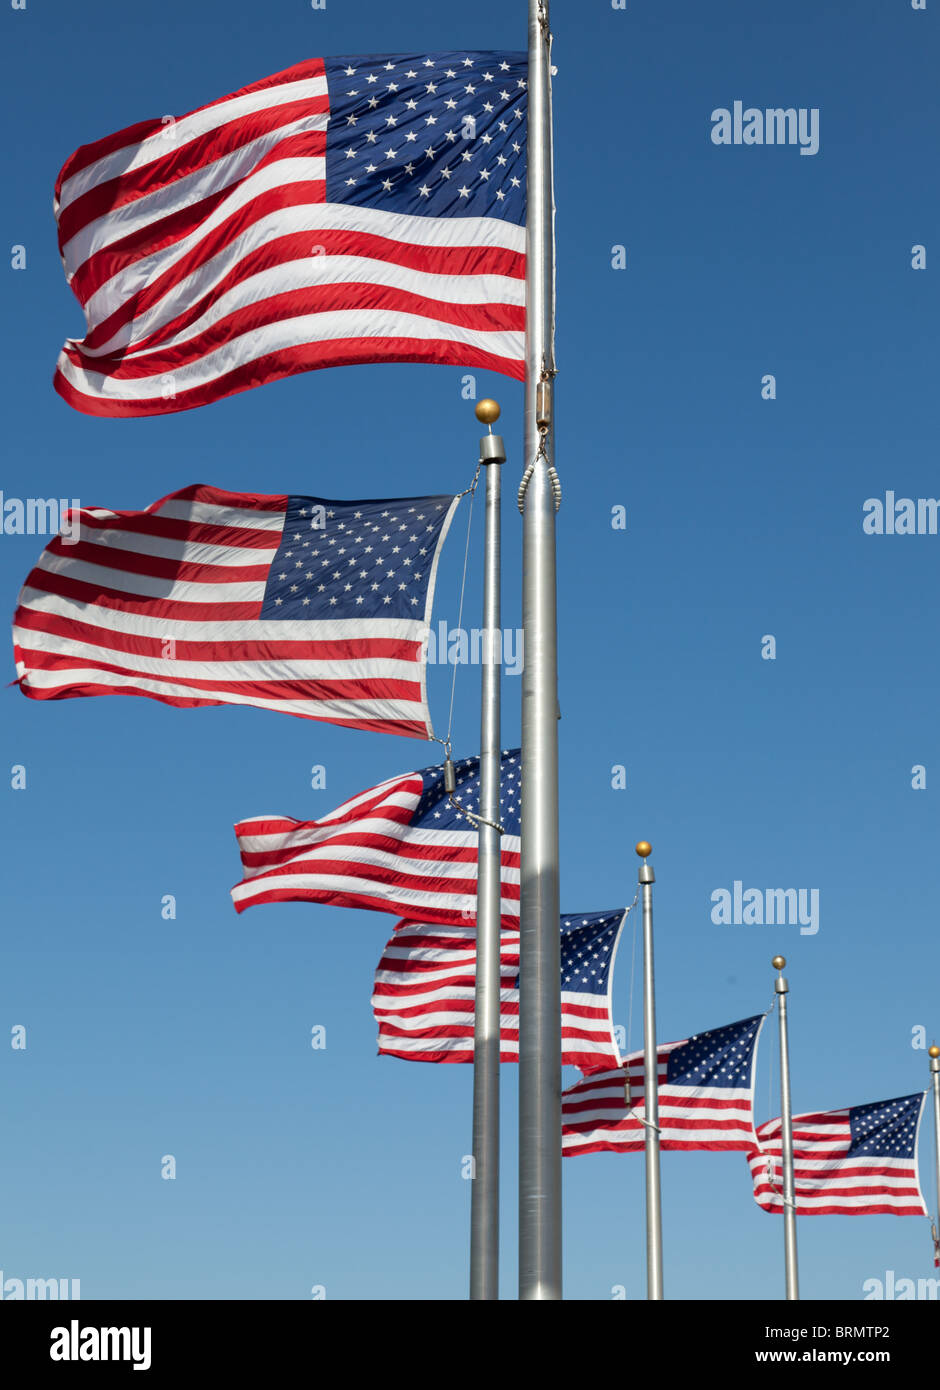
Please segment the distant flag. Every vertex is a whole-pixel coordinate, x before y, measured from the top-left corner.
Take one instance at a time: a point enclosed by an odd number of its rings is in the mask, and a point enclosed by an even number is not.
[[[464,811],[479,813],[480,782],[478,756],[455,763],[457,809],[445,793],[443,764],[391,779],[353,798],[319,821],[304,822],[277,816],[256,816],[235,826],[245,877],[231,892],[237,911],[256,904],[281,901],[308,901],[392,912],[448,925],[466,926],[475,922],[478,851],[478,833]],[[501,753],[500,820],[505,832],[501,837],[502,925],[518,926],[521,768],[520,753],[517,748]]]
[[[793,1116],[794,1178],[797,1215],[826,1214],[882,1214],[927,1216],[927,1209],[920,1189],[917,1165],[917,1139],[926,1093],[846,1109]],[[782,1212],[780,1119],[774,1119],[757,1127],[757,1145],[748,1156],[756,1201],[765,1211]]]
[[[756,1049],[764,1017],[758,1016],[658,1047],[658,1089],[662,1150],[750,1150],[754,1144],[753,1095]],[[631,1053],[619,1068],[590,1076],[562,1093],[563,1151],[565,1157],[600,1151],[639,1152],[645,1148],[645,1089],[643,1051]]]
[[[402,921],[387,944],[376,973],[372,1006],[378,1026],[379,1052],[409,1060],[432,1062],[472,1062],[474,1051],[474,999],[476,968],[476,929],[472,926],[446,928]],[[561,918],[561,990],[562,1062],[587,1072],[607,1068],[619,1061],[611,1012],[611,989],[616,948],[627,911],[621,908],[614,911],[566,915]],[[501,1061],[519,1061],[519,929],[504,928],[501,935]]]
[[[78,149],[66,162],[56,182],[55,210],[65,275],[87,318],[86,337],[67,341],[58,361],[54,386],[68,403],[87,414],[136,417],[185,410],[307,369],[366,362],[448,363],[524,376],[526,54],[461,51],[307,60],[182,116],[146,120]]]
[[[70,514],[71,535],[60,534],[44,550],[20,594],[14,620],[14,645],[20,689],[39,700],[110,694],[144,695],[175,706],[234,704],[255,706],[347,726],[421,738],[433,736],[426,694],[425,636],[430,618],[439,553],[458,499],[449,496],[344,502],[297,496],[238,494],[196,484],[175,492],[140,512],[82,508]]]

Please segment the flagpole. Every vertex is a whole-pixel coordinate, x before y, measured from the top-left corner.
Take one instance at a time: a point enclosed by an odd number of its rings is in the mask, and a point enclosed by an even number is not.
[[[480,821],[478,827],[478,869],[474,1037],[473,1110],[470,1270],[470,1300],[498,1300],[499,1274],[499,1209],[501,957],[500,745],[501,614],[500,609],[500,544],[501,464],[506,461],[503,440],[491,430],[501,411],[495,400],[480,400],[475,411],[478,420],[490,429],[480,441],[480,463],[486,467],[483,646],[480,763]]]
[[[658,1090],[658,1056],[655,1003],[652,890],[655,874],[648,860],[651,850],[650,842],[642,841],[636,845],[636,852],[641,858],[638,880],[642,890],[644,989],[644,1067],[647,1257],[647,1299],[656,1301],[664,1299],[663,1280],[660,1148]]]
[[[781,1086],[781,1129],[786,1292],[786,1300],[799,1300],[799,1291],[793,1150],[789,1060],[787,1003],[789,986],[782,973],[787,961],[781,956],[775,956],[771,964],[778,972],[775,985],[778,1006]]]
[[[935,1241],[940,1233],[940,1047],[932,1045],[928,1050],[933,1100],[937,1207],[935,1211]],[[940,1260],[940,1247],[936,1253]]]
[[[561,1068],[559,899],[557,682],[555,538],[555,513],[559,490],[554,468],[553,379],[554,270],[549,0],[529,0],[526,285],[526,355],[524,473],[518,497],[523,516],[523,595],[524,669],[522,679],[521,745],[522,752],[519,1067],[519,1297],[523,1300],[554,1300],[562,1298],[561,1161]]]

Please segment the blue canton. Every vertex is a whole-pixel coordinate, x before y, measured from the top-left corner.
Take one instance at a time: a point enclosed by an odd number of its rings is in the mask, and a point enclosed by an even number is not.
[[[524,226],[527,74],[527,55],[513,52],[473,51],[325,59],[330,101],[326,164],[327,202],[361,205],[392,213],[438,217],[495,217]]]
[[[753,1049],[763,1016],[756,1016],[724,1027],[694,1036],[668,1054],[667,1065],[667,1080],[669,1084],[696,1086],[747,1088],[751,1083]]]
[[[923,1093],[849,1109],[851,1140],[848,1155],[853,1157],[862,1155],[913,1158],[916,1150],[917,1128],[923,1100]]]
[[[260,614],[262,619],[288,619],[413,618],[423,623],[429,579],[441,531],[453,498],[446,496],[353,502],[337,502],[311,497],[290,496],[280,543],[270,567]]]
[[[624,916],[624,908],[609,911],[563,916],[560,921],[561,939],[560,951],[561,977],[561,990],[574,993],[595,994],[606,998],[615,948]],[[516,975],[514,987],[519,989],[521,975]]]
[[[450,802],[444,789],[443,766],[439,764],[422,770],[423,794],[409,824],[418,828],[457,831],[473,831],[477,827]],[[500,821],[506,834],[518,836],[520,832],[521,803],[521,749],[502,751],[500,773]],[[455,762],[456,786],[455,796],[462,806],[476,815],[480,815],[480,775],[479,756]]]

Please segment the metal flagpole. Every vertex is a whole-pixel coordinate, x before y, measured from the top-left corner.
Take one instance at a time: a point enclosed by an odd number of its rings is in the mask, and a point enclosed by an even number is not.
[[[484,598],[480,765],[480,819],[478,827],[478,868],[474,1042],[470,1279],[470,1300],[498,1300],[499,1260],[500,1020],[501,971],[500,730],[501,619],[500,608],[500,540],[501,464],[506,461],[502,437],[492,433],[492,424],[499,418],[500,408],[494,400],[479,401],[475,416],[490,429],[480,442],[480,465],[486,465]]]
[[[937,1260],[940,1261],[940,1224],[940,1047],[932,1045],[928,1050],[933,1099],[935,1152],[937,1204],[933,1232]]]
[[[552,408],[553,376],[554,271],[549,7],[546,0],[529,0],[526,286],[525,470],[518,494],[523,517],[523,606],[524,658],[521,729],[522,763],[519,1059],[519,1298],[525,1300],[561,1299],[561,1072],[557,692],[555,510],[560,495],[554,465]]]
[[[653,939],[652,885],[655,881],[654,871],[648,860],[651,850],[650,842],[642,841],[636,845],[636,852],[641,858],[638,880],[642,890],[642,904],[644,963],[644,1059],[647,1256],[647,1300],[660,1300],[664,1299],[663,1284],[659,1109],[658,1104],[658,1054],[655,1009],[655,987]]]
[[[799,1300],[799,1293],[794,1172],[789,1063],[787,1005],[789,985],[781,973],[787,962],[783,956],[775,956],[771,965],[778,971],[775,988],[778,1003],[781,1083],[781,1126],[784,1228],[786,1283],[786,1300]]]

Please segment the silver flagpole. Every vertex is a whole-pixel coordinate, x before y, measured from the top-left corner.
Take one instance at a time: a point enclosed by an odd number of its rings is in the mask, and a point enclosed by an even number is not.
[[[654,871],[648,860],[651,850],[650,842],[642,841],[636,845],[636,852],[641,858],[638,880],[642,890],[642,904],[644,963],[644,1065],[647,1250],[647,1300],[660,1300],[664,1299],[663,1284],[659,1109],[658,1104],[658,1054],[655,1009],[655,989],[653,935],[652,885],[655,881]]]
[[[480,442],[480,463],[486,466],[485,519],[484,610],[480,762],[480,822],[478,828],[478,870],[474,1036],[473,1108],[473,1178],[471,1196],[470,1295],[472,1300],[498,1300],[499,1266],[499,1218],[501,909],[500,808],[500,679],[501,671],[500,538],[501,464],[506,460],[503,439],[492,432],[492,424],[499,418],[500,408],[494,400],[480,400],[475,416],[490,429]]]
[[[937,1204],[935,1213],[934,1236],[936,1241],[940,1235],[940,1047],[932,1044],[928,1051],[929,1055],[933,1100]],[[938,1247],[938,1256],[940,1256],[940,1247]]]
[[[554,272],[549,9],[547,0],[529,0],[526,286],[525,470],[518,497],[523,516],[523,599],[524,661],[521,721],[522,758],[519,1075],[519,1299],[550,1300],[562,1298],[560,945],[559,892],[555,513],[559,490],[554,468],[552,409],[553,377]]]
[[[781,972],[787,963],[783,956],[774,956],[772,964],[778,973],[775,983],[778,1008],[779,1024],[781,1086],[781,1128],[786,1290],[786,1300],[799,1300],[799,1292],[793,1150],[789,1062],[787,1006],[789,987]]]

